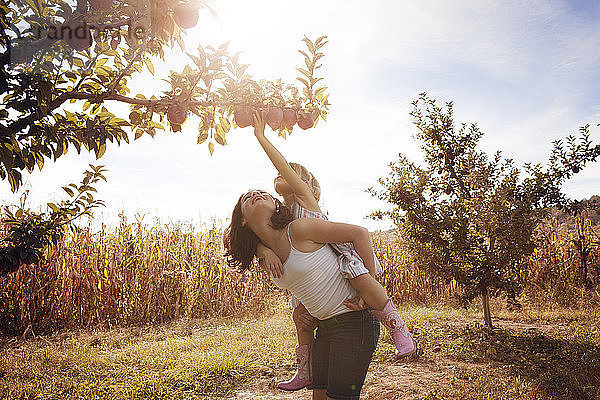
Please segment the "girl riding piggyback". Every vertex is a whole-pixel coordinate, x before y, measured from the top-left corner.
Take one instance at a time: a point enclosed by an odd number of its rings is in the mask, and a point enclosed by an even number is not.
[[[416,344],[385,290],[375,277],[382,272],[378,260],[362,260],[352,244],[339,243],[331,246],[337,255],[340,272],[359,293],[359,298],[347,300],[344,304],[348,307],[356,310],[365,308],[365,304],[372,308],[373,313],[390,332],[394,341],[396,358],[406,357],[416,352]],[[278,172],[274,182],[276,192],[283,197],[284,203],[291,211],[294,218],[317,218],[327,220],[318,204],[321,190],[317,179],[304,167],[299,164],[287,162],[283,156],[264,135],[265,121],[265,113],[256,111],[253,115],[255,136]],[[291,391],[301,389],[311,384],[311,349],[313,342],[313,332],[316,326],[316,321],[301,303],[292,297],[293,319],[296,326],[298,341],[296,348],[298,370],[291,380],[278,383],[277,388]],[[262,266],[277,279],[284,274],[282,262],[272,250],[259,243],[256,254]]]

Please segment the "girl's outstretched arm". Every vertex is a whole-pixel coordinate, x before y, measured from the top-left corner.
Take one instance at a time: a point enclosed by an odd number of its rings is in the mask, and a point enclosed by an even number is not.
[[[254,111],[253,115],[254,121],[254,133],[265,152],[281,176],[290,186],[294,192],[296,199],[301,206],[311,211],[320,211],[318,203],[309,187],[296,173],[290,166],[284,157],[264,135],[265,123],[265,112]]]

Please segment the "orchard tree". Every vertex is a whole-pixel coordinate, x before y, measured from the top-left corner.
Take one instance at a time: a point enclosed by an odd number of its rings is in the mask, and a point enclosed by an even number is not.
[[[483,134],[475,124],[456,124],[453,115],[453,104],[448,102],[444,108],[423,93],[413,103],[411,115],[417,128],[416,137],[424,154],[424,162],[421,166],[400,153],[396,163],[390,163],[390,175],[378,180],[380,187],[367,189],[371,194],[390,203],[392,209],[373,212],[372,218],[391,217],[404,232],[424,267],[449,282],[455,280],[463,289],[461,299],[466,305],[479,295],[482,296],[485,325],[491,329],[492,322],[489,304],[490,296],[504,295],[510,303],[518,305],[517,296],[520,292],[528,257],[534,249],[533,232],[552,206],[566,207],[571,203],[561,191],[562,184],[587,164],[596,160],[600,154],[600,145],[593,146],[589,139],[588,126],[580,128],[578,137],[569,136],[564,140],[555,141],[547,165],[526,163],[519,169],[511,159],[504,158],[499,150],[491,158],[477,147]]]
[[[102,180],[107,181],[103,174],[107,171],[103,167],[90,165],[90,169],[84,172],[84,176],[80,184],[71,183],[62,188],[70,198],[57,204],[47,203],[48,212],[33,212],[25,207],[25,199],[20,206],[5,207],[2,221],[5,232],[0,249],[0,276],[16,271],[21,265],[37,263],[61,241],[66,231],[79,229],[72,222],[81,217],[86,215],[91,217],[93,208],[104,206],[104,202],[94,197],[96,190],[95,186]]]
[[[167,81],[169,88],[163,93],[147,97],[142,93],[133,93],[130,84],[133,78],[145,70],[155,76],[152,59],[157,57],[165,62],[165,49],[186,51],[185,40],[186,30],[196,25],[201,11],[215,12],[208,0],[78,0],[13,0],[0,3],[0,98],[0,178],[8,182],[14,192],[21,186],[23,171],[32,172],[36,166],[41,170],[47,160],[55,161],[70,149],[93,151],[98,159],[104,154],[108,143],[130,142],[146,134],[154,137],[158,130],[178,132],[191,114],[199,117],[197,140],[199,144],[206,142],[211,156],[216,143],[225,146],[227,133],[236,126],[243,127],[251,124],[251,110],[265,109],[270,127],[285,137],[297,123],[301,129],[308,129],[328,114],[328,91],[316,74],[321,65],[326,36],[314,40],[304,37],[303,66],[299,69],[298,85],[272,80],[257,79],[247,73],[249,65],[241,63],[238,54],[230,54],[227,43],[216,47],[200,46],[192,52],[187,51],[189,62],[167,76],[155,78]],[[93,197],[93,184],[104,177],[102,167],[92,167],[80,185],[70,185],[63,188],[72,199],[60,205],[49,204],[46,213],[33,213],[21,207],[4,212],[4,246],[0,246],[0,273],[14,271],[22,264],[38,262],[45,252],[58,242],[72,221],[102,203]],[[127,104],[130,108],[127,115],[116,115],[110,110],[111,104]]]
[[[62,0],[13,0],[0,5],[0,46],[2,62],[0,69],[0,178],[9,182],[14,192],[20,187],[23,170],[32,172],[36,166],[40,169],[48,159],[54,161],[73,147],[79,152],[83,149],[93,151],[98,158],[104,154],[108,142],[127,143],[145,134],[152,136],[168,127],[175,132],[180,131],[189,114],[199,116],[198,143],[207,142],[210,153],[214,152],[214,143],[225,146],[227,133],[234,127],[249,124],[251,110],[258,109],[269,111],[268,120],[270,126],[284,136],[291,131],[296,121],[303,130],[312,127],[320,118],[325,119],[329,108],[327,89],[316,75],[327,39],[324,35],[313,41],[304,37],[305,50],[300,50],[305,66],[298,68],[300,85],[287,84],[279,80],[256,79],[247,73],[249,65],[240,63],[238,54],[229,54],[227,43],[217,47],[200,46],[193,52],[186,52],[190,63],[164,77],[171,88],[157,96],[146,97],[143,93],[133,93],[129,85],[133,77],[145,70],[155,74],[152,56],[165,60],[165,49],[179,47],[185,52],[185,31],[198,23],[199,10],[215,11],[207,0],[79,0],[75,3]],[[115,115],[109,108],[109,103],[127,104],[131,107],[128,115]]]

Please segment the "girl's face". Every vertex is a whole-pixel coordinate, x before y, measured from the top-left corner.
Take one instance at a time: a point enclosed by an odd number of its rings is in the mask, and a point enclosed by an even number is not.
[[[279,195],[284,196],[289,195],[294,193],[293,189],[291,187],[287,182],[282,176],[278,174],[275,179],[274,182],[275,190]]]
[[[250,190],[240,199],[241,205],[241,209],[243,217],[243,221],[242,225],[246,225],[246,223],[260,220],[264,218],[269,219],[275,210],[275,200],[268,192],[260,190]]]

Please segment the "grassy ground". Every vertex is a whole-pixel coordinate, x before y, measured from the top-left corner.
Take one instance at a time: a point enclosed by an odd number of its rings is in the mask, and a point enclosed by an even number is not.
[[[293,352],[295,337],[289,311],[284,304],[275,304],[270,312],[260,316],[226,320],[181,321],[166,325],[80,332],[68,332],[22,341],[5,338],[0,346],[0,398],[19,399],[67,399],[71,398],[142,399],[189,399],[193,398],[310,399],[310,392],[282,393],[273,388],[273,382],[291,375],[294,367]],[[422,348],[419,359],[406,362],[394,362],[392,345],[387,334],[383,333],[363,391],[364,399],[600,399],[600,309],[527,308],[520,311],[506,311],[498,302],[493,309],[497,329],[490,333],[480,325],[481,313],[476,306],[466,310],[441,305],[402,307],[401,312]]]

